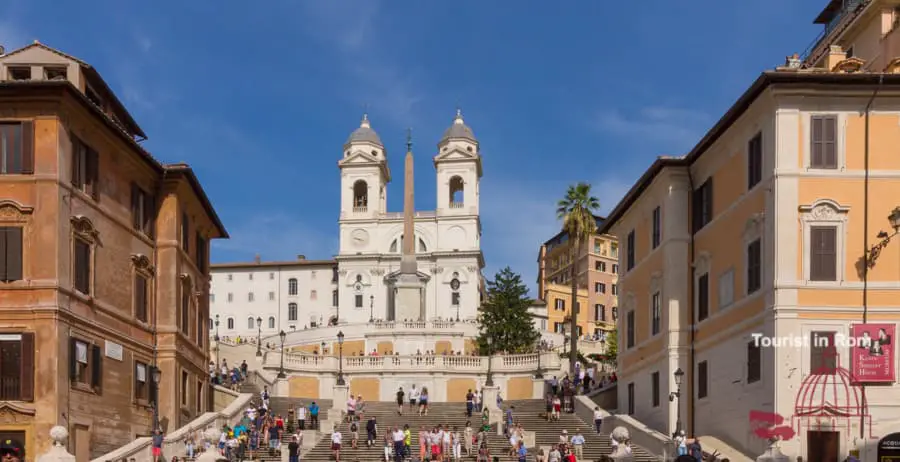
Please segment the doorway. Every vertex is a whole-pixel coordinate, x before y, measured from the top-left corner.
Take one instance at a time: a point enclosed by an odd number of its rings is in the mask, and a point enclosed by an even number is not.
[[[807,459],[812,461],[827,462],[838,462],[838,457],[840,442],[840,432],[830,431],[807,431]]]

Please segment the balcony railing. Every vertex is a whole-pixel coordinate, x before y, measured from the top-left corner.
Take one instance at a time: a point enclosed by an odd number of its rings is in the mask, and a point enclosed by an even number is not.
[[[491,369],[495,372],[526,372],[536,370],[539,364],[544,369],[555,369],[560,367],[560,359],[556,352],[541,353],[540,361],[538,353],[489,357],[483,356],[426,356],[422,355],[408,356],[343,356],[343,367],[344,374],[382,372],[411,371],[447,371],[477,373],[487,373],[488,361],[491,361]],[[338,373],[340,357],[331,355],[297,354],[284,353],[284,369],[289,372],[327,372]],[[264,369],[279,370],[281,363],[280,353],[270,352],[264,359]]]
[[[356,213],[363,213],[367,212],[367,206],[354,206],[353,208],[353,212]]]
[[[801,59],[806,66],[811,66],[818,62],[829,48],[832,42],[831,38],[835,37],[844,30],[861,14],[864,9],[872,0],[841,0],[843,3],[839,12],[826,24],[824,28],[801,55]]]
[[[450,202],[450,208],[453,209],[461,209],[464,207],[464,203],[462,202]]]

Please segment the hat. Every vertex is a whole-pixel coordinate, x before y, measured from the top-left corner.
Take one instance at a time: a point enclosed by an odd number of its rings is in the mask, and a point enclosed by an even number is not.
[[[7,439],[0,442],[0,454],[12,453],[13,454],[21,459],[24,459],[25,452],[24,447],[18,440]]]

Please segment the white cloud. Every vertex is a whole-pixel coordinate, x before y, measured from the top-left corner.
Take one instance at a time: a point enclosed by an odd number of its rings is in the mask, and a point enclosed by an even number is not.
[[[338,239],[335,234],[312,228],[297,218],[283,212],[269,211],[239,220],[229,220],[228,222],[240,224],[229,228],[231,238],[213,241],[213,259],[217,261],[249,261],[258,253],[263,260],[292,260],[298,255],[304,255],[309,259],[330,259],[337,253]]]
[[[512,178],[502,178],[486,182],[482,185],[481,204],[484,227],[484,240],[482,244],[487,266],[485,276],[490,279],[500,269],[508,265],[517,273],[521,274],[524,282],[529,286],[532,296],[536,296],[537,261],[540,245],[561,230],[561,223],[556,217],[556,206],[569,184],[577,181],[537,185],[524,183],[520,180]],[[591,183],[593,195],[599,199],[601,207],[599,214],[604,215],[614,207],[632,185],[615,177],[602,176]]]
[[[704,113],[688,109],[659,106],[644,107],[632,114],[627,114],[615,109],[601,111],[595,120],[596,126],[600,130],[617,136],[628,137],[641,141],[647,141],[672,144],[669,149],[683,150],[690,148],[700,137],[709,124],[709,117]]]

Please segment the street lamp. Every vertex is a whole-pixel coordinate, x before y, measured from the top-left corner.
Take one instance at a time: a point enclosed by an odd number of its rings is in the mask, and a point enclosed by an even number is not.
[[[214,338],[215,342],[215,346],[216,360],[217,364],[220,363],[219,352],[219,343],[220,339],[219,334],[219,326],[220,322],[219,318],[219,314],[216,314],[215,319],[215,336]]]
[[[152,379],[155,385],[154,389],[153,404],[153,431],[159,429],[159,387],[161,379],[161,369],[157,366],[152,366]]]
[[[493,353],[493,343],[492,336],[489,335],[486,340],[488,348],[488,367],[486,380],[485,385],[488,386],[493,386],[492,373],[491,365]]]
[[[281,352],[280,369],[277,378],[282,379],[287,377],[284,371],[284,345],[286,334],[282,329],[279,334],[281,342]]]
[[[261,347],[261,326],[262,318],[258,316],[256,320],[258,328],[257,346],[258,346],[256,354],[257,358],[262,356]]]
[[[339,347],[339,371],[337,379],[337,385],[345,385],[345,381],[343,376],[342,367],[342,356],[344,336],[343,332],[339,331],[337,335]]]
[[[882,250],[890,243],[891,239],[900,233],[900,206],[897,206],[888,217],[889,222],[894,231],[891,235],[884,231],[880,231],[877,236],[881,240],[870,248],[866,255],[866,265],[868,269],[872,269],[875,265],[878,258]]]
[[[676,422],[675,435],[680,434],[681,428],[680,397],[681,387],[685,373],[680,367],[673,373],[676,387],[676,391],[669,394],[669,398],[670,402],[676,401]]]
[[[374,300],[374,295],[370,295],[370,317],[369,322],[372,323],[374,322],[373,310]]]

